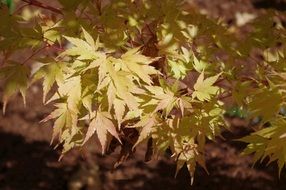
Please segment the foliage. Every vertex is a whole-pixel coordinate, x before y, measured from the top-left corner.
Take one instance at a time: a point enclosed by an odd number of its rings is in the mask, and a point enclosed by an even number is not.
[[[56,107],[43,121],[54,120],[52,140],[63,146],[63,154],[75,147],[82,146],[96,133],[102,148],[102,153],[110,152],[110,145],[115,139],[123,145],[127,139],[134,146],[119,158],[119,163],[133,151],[138,144],[148,142],[152,143],[146,153],[155,156],[162,154],[168,149],[172,152],[172,156],[177,162],[177,173],[185,164],[193,177],[197,163],[206,169],[204,158],[206,141],[215,139],[225,127],[223,115],[230,109],[225,99],[231,99],[232,104],[238,106],[239,116],[248,119],[261,116],[262,120],[254,133],[241,139],[248,143],[245,153],[254,153],[254,160],[269,158],[269,162],[277,160],[280,172],[286,161],[286,121],[280,110],[286,103],[286,92],[285,88],[286,72],[285,55],[286,31],[277,12],[271,11],[252,21],[252,30],[241,39],[237,32],[222,22],[210,19],[194,10],[188,8],[188,1],[172,0],[159,1],[149,0],[115,0],[111,1],[89,0],[78,1],[74,0],[53,0],[49,5],[33,0],[19,1],[15,10],[13,1],[2,1],[0,25],[0,51],[3,62],[0,68],[0,77],[3,81],[3,93],[4,111],[11,96],[20,92],[25,100],[26,90],[37,81],[42,81],[44,104],[51,103]],[[256,49],[263,55],[259,60],[252,54]],[[25,59],[19,57],[22,51],[31,55]],[[129,139],[135,132],[139,132],[133,139]],[[265,123],[270,123],[270,127],[264,128]]]

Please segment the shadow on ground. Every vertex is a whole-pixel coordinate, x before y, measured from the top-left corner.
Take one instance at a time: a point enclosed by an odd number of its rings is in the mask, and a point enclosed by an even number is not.
[[[286,9],[286,1],[284,0],[257,0],[253,2],[254,7],[256,8],[271,9],[275,9],[281,11],[285,11]]]
[[[109,167],[113,164],[108,157],[103,157],[99,155],[95,154],[94,160],[97,160],[100,169],[102,184],[102,189],[109,190],[154,190],[158,189],[171,190],[179,189],[182,190],[206,190],[210,189],[215,190],[239,190],[243,189],[252,190],[280,190],[285,189],[286,184],[285,175],[278,181],[277,174],[277,169],[274,165],[267,168],[263,165],[251,168],[251,158],[247,157],[238,157],[235,145],[230,145],[225,142],[220,142],[216,143],[209,143],[207,146],[207,165],[209,172],[209,176],[201,167],[196,171],[194,184],[191,188],[187,169],[185,168],[179,173],[176,179],[174,178],[175,166],[171,161],[165,158],[149,165],[138,159],[133,159],[124,164],[112,172]],[[0,190],[66,190],[68,182],[76,171],[80,162],[75,165],[64,162],[58,162],[59,153],[51,148],[49,144],[43,141],[26,142],[24,138],[20,136],[8,133],[0,132]]]
[[[71,174],[73,170],[73,166],[66,166],[61,163],[57,161],[59,157],[58,153],[52,149],[47,142],[43,142],[37,141],[29,143],[25,141],[23,137],[12,134],[4,133],[0,132],[0,190],[60,190],[65,189],[67,180]]]

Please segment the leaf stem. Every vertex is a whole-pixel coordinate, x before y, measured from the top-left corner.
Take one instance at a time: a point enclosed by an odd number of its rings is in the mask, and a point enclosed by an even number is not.
[[[23,66],[25,64],[30,60],[32,59],[30,58],[32,58],[46,48],[47,46],[46,45],[42,47],[29,56],[27,59],[22,62]]]
[[[53,12],[59,14],[63,15],[62,11],[60,9],[44,4],[43,3],[36,0],[21,0],[24,2],[29,4],[30,5],[42,8],[43,9],[45,9]]]

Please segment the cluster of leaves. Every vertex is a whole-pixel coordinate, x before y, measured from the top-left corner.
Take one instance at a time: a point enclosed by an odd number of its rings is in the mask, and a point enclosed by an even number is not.
[[[256,132],[241,140],[249,143],[244,153],[255,153],[255,161],[269,157],[271,161],[278,160],[280,172],[286,161],[286,122],[281,111],[286,102],[285,95],[286,66],[285,56],[286,31],[277,12],[271,12],[251,22],[251,31],[240,39],[235,30],[229,28],[224,23],[212,20],[194,10],[189,10],[187,1],[173,0],[160,1],[148,0],[115,0],[109,1],[93,0],[53,0],[49,6],[34,0],[24,0],[19,3],[18,8],[13,12],[11,1],[3,1],[8,7],[2,6],[0,12],[0,51],[3,62],[0,68],[0,77],[3,81],[3,91],[4,113],[10,96],[20,92],[25,100],[26,90],[35,82],[41,79],[43,87],[43,103],[53,103],[55,109],[43,121],[54,120],[53,133],[53,140],[63,146],[63,154],[75,147],[83,146],[95,133],[98,137],[103,153],[111,151],[114,140],[123,147],[119,163],[131,153],[139,143],[148,142],[147,157],[161,155],[167,150],[172,151],[172,156],[177,162],[177,172],[186,164],[192,177],[197,164],[205,168],[205,145],[208,140],[214,140],[226,126],[223,115],[228,109],[227,99],[246,112],[240,115],[244,118],[262,117]],[[252,55],[254,50],[261,52],[262,58],[258,59]],[[18,57],[21,52],[32,55],[25,59]],[[270,123],[270,127],[264,128],[265,123]]]

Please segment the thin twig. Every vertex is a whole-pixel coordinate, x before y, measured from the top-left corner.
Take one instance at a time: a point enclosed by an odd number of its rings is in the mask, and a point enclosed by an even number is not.
[[[29,6],[29,4],[24,4],[21,6],[16,10],[15,10],[13,14],[15,14],[19,12],[21,10],[27,6]]]
[[[47,46],[46,45],[36,51],[27,58],[26,60],[22,62],[23,66],[25,64],[30,60],[32,59],[30,58],[32,58],[46,48]]]
[[[101,0],[96,0],[96,3],[95,1],[97,9],[99,13],[99,17],[100,16],[102,15],[101,8]]]
[[[24,2],[28,3],[30,5],[38,7],[51,11],[55,13],[63,15],[61,14],[63,14],[61,10],[57,8],[44,4],[36,0],[21,0]]]

